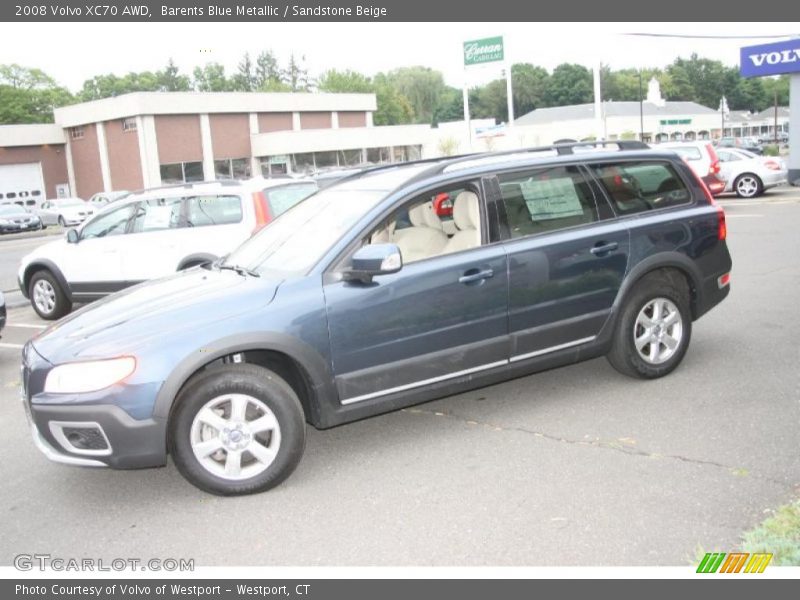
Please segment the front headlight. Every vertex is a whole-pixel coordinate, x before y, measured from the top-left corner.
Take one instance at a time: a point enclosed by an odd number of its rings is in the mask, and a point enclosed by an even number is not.
[[[69,363],[57,366],[48,373],[45,383],[44,392],[49,393],[84,393],[100,390],[119,382],[133,373],[136,367],[136,361],[134,357],[126,356],[107,360],[88,361]]]

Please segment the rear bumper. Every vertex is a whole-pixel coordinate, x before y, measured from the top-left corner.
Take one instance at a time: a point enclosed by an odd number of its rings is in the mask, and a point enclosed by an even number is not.
[[[701,292],[698,296],[698,304],[697,302],[694,318],[697,319],[724,300],[730,292],[730,282],[720,286],[720,278],[724,273],[703,279]]]

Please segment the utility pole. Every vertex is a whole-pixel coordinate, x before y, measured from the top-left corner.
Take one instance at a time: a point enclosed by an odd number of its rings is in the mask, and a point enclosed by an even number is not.
[[[774,90],[774,143],[778,146],[778,108],[777,89],[777,85]]]

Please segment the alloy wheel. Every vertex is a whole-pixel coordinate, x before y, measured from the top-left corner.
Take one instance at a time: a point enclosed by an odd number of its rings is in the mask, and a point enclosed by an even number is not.
[[[634,323],[634,345],[641,358],[648,363],[654,365],[662,364],[671,358],[679,348],[683,337],[683,319],[677,306],[669,299],[659,297],[647,302],[640,311]]]

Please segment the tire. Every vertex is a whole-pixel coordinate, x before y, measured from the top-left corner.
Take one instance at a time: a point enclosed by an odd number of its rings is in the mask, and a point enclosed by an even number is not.
[[[688,286],[682,276],[660,273],[646,276],[633,288],[626,300],[616,325],[611,349],[607,356],[608,361],[619,372],[635,378],[652,379],[667,375],[675,369],[683,358],[689,345],[692,325]]]
[[[29,282],[28,292],[32,307],[39,316],[46,320],[57,320],[71,311],[72,303],[52,273],[46,269],[35,272]]]
[[[63,228],[67,227],[66,226],[66,223],[63,217],[64,216],[59,216],[58,219],[58,225]]]
[[[223,496],[243,495],[262,492],[278,485],[292,473],[301,459],[305,445],[305,422],[302,406],[294,390],[280,377],[266,368],[249,364],[226,364],[200,373],[187,384],[176,399],[176,406],[169,420],[169,449],[178,470],[193,485],[204,491]],[[258,432],[250,428],[262,418],[271,425]],[[238,417],[233,414],[238,404]]]
[[[764,189],[762,180],[756,175],[752,173],[743,173],[736,178],[732,187],[739,198],[751,198],[759,196],[763,193]]]

